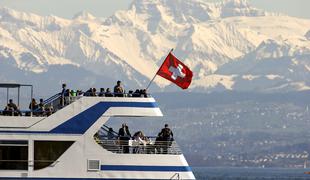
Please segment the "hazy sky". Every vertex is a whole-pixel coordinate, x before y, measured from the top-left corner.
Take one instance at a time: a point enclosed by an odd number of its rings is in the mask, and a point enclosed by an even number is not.
[[[52,14],[58,16],[67,18],[71,18],[78,12],[83,11],[81,10],[87,11],[98,17],[106,17],[111,15],[117,10],[122,9],[126,9],[133,0],[0,0],[0,6],[4,6],[15,9],[25,11],[36,13],[42,15],[48,15]],[[310,20],[310,0],[249,0],[252,5],[259,8],[274,12],[279,12],[298,17],[309,18]],[[221,1],[219,0],[205,0],[208,1]]]

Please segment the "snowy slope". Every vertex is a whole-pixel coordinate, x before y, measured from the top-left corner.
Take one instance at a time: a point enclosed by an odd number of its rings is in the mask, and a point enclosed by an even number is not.
[[[308,64],[310,44],[310,20],[291,17],[284,15],[271,13],[252,7],[246,0],[228,0],[218,3],[208,3],[202,0],[178,0],[174,1],[164,0],[134,0],[128,10],[116,12],[113,16],[105,19],[94,16],[86,12],[77,13],[72,19],[65,19],[54,16],[43,17],[35,14],[20,12],[6,8],[0,8],[0,65],[4,64],[29,76],[26,79],[22,77],[0,76],[1,81],[24,81],[39,77],[38,81],[44,81],[43,74],[50,74],[57,67],[59,72],[69,71],[70,76],[66,77],[61,73],[55,73],[53,78],[57,84],[62,81],[75,82],[77,76],[81,78],[80,74],[89,74],[85,86],[99,85],[103,79],[113,81],[120,79],[127,83],[127,87],[145,87],[156,71],[171,48],[175,49],[174,54],[190,66],[194,73],[194,79],[191,89],[196,91],[231,90],[284,91],[306,90],[310,88],[309,76],[310,64]],[[169,90],[176,90],[175,86],[160,78],[155,78],[154,91],[158,86]]]
[[[98,23],[85,22],[81,20],[81,16],[77,17],[74,21],[62,19],[54,17],[41,17],[36,15],[23,13],[5,8],[0,9],[1,19],[1,25],[0,56],[2,61],[10,61],[9,64],[22,70],[38,73],[42,73],[47,72],[52,65],[72,65],[80,69],[86,70],[91,72],[98,76],[106,75],[114,80],[117,79],[122,79],[137,86],[141,86],[141,83],[146,83],[146,78],[130,66],[124,61],[121,60],[112,52],[98,44],[87,35],[90,27],[95,25],[100,26],[98,21]],[[61,80],[65,81],[66,77],[57,77]],[[79,76],[79,71],[71,72]]]
[[[233,81],[235,82],[233,89],[246,90],[258,89],[260,91],[264,91],[271,92],[276,90],[280,91],[305,90],[310,90],[310,83],[309,79],[310,73],[310,41],[306,41],[306,39],[284,40],[275,41],[270,39],[263,42],[252,52],[244,56],[239,60],[234,62],[228,63],[223,66],[215,73],[225,75],[225,78],[231,77],[234,73]]]

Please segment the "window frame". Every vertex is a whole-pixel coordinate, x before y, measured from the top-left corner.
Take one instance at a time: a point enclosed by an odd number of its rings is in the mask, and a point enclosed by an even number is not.
[[[26,158],[13,159],[13,160],[8,159],[4,160],[0,160],[1,161],[4,162],[12,163],[16,163],[16,167],[19,162],[21,166],[25,166],[22,168],[15,168],[17,169],[9,168],[5,169],[0,167],[0,171],[29,171],[30,168],[29,167],[30,162],[29,159],[29,150],[30,152],[29,145],[29,141],[27,140],[19,139],[17,140],[0,140],[0,148],[4,146],[4,147],[8,147],[10,148],[15,147],[19,147],[20,149],[18,150],[20,154],[20,156],[25,156]],[[12,149],[10,149],[6,150],[10,153],[12,153]],[[13,156],[11,155],[6,155],[9,156]],[[21,147],[25,147],[24,149]],[[0,162],[0,166],[1,166],[1,162]],[[15,154],[14,157],[16,157]],[[22,164],[25,163],[24,165]]]
[[[33,140],[33,171],[36,171],[44,169],[48,167],[52,167],[54,165],[52,164],[56,164],[59,162],[58,159],[73,145],[75,141],[73,140]],[[54,143],[52,142],[57,143],[65,142],[70,144],[67,144],[67,148],[66,146],[61,153],[58,153],[54,159],[46,160],[44,160],[44,158],[50,158],[50,154],[47,154],[50,152],[45,153],[41,158],[43,157],[43,159],[40,160],[41,159],[36,159],[37,157],[36,147],[36,143]],[[48,165],[37,165],[41,163],[43,164],[45,163]],[[42,166],[44,167],[39,167]],[[50,148],[49,150],[51,150]]]

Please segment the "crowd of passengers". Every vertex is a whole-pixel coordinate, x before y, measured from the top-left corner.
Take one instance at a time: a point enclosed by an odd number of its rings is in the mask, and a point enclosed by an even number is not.
[[[113,93],[110,88],[100,88],[100,92],[99,90],[98,92],[96,88],[91,88],[84,92],[80,90],[75,91],[66,88],[66,84],[63,84],[62,86],[62,90],[61,95],[65,97],[68,96],[90,96],[109,97],[148,97],[148,95],[146,89],[136,89],[135,91],[131,90],[127,91],[129,92],[127,93],[122,85],[121,81],[117,81],[117,83],[114,87]]]
[[[76,90],[76,91],[68,89],[67,88],[66,84],[62,84],[62,87],[60,103],[60,108],[70,103],[67,97],[88,96],[111,97],[148,97],[148,95],[146,91],[146,89],[138,89],[134,91],[130,90],[129,90],[127,94],[121,82],[122,81],[117,81],[117,82],[112,93],[109,87],[108,89],[102,88],[101,87],[99,92],[97,92],[96,88],[91,88],[85,92],[81,90]],[[35,116],[48,116],[54,113],[54,107],[50,104],[45,104],[43,99],[40,99],[38,104],[35,98],[33,98],[30,103],[29,106],[29,111],[25,112],[26,117],[31,115],[31,113]],[[5,106],[4,110],[0,113],[1,115],[10,116],[21,116],[22,114],[18,106],[14,103],[12,99],[10,99],[8,104]]]
[[[44,103],[43,99],[40,99],[38,104],[35,98],[33,98],[30,103],[29,106],[29,111],[24,111],[25,115],[26,116],[30,116],[31,114],[35,116],[47,116],[51,115],[54,111],[52,106]],[[22,116],[22,112],[19,108],[13,101],[14,100],[10,99],[8,104],[7,104],[2,112],[2,115],[7,116]]]
[[[165,124],[165,126],[158,134],[155,140],[156,141],[152,143],[152,142],[149,137],[145,136],[143,132],[141,131],[137,131],[132,137],[127,124],[124,123],[120,129],[119,129],[118,133],[114,132],[113,128],[109,128],[106,137],[108,141],[106,141],[100,137],[99,133],[95,133],[95,139],[104,140],[101,142],[105,142],[104,147],[115,150],[116,149],[112,147],[116,145],[114,143],[109,142],[117,140],[118,144],[117,145],[119,146],[122,153],[141,153],[141,151],[144,151],[144,153],[151,154],[151,153],[166,154],[168,153],[168,149],[172,144],[173,140],[174,142],[173,134],[172,130],[169,128],[168,124]],[[129,145],[129,140],[131,140],[136,144],[134,145]],[[131,152],[130,148],[132,148]]]
[[[21,111],[20,111],[18,106],[14,103],[12,99],[10,99],[9,102],[5,107],[2,113],[4,115],[17,116],[21,115]]]

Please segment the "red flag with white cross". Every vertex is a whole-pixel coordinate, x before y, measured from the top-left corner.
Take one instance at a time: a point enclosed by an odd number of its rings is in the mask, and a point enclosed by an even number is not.
[[[193,75],[192,71],[185,65],[179,60],[170,52],[161,66],[157,73],[157,75],[159,75],[168,80],[174,83],[183,89],[187,89],[191,83]]]

